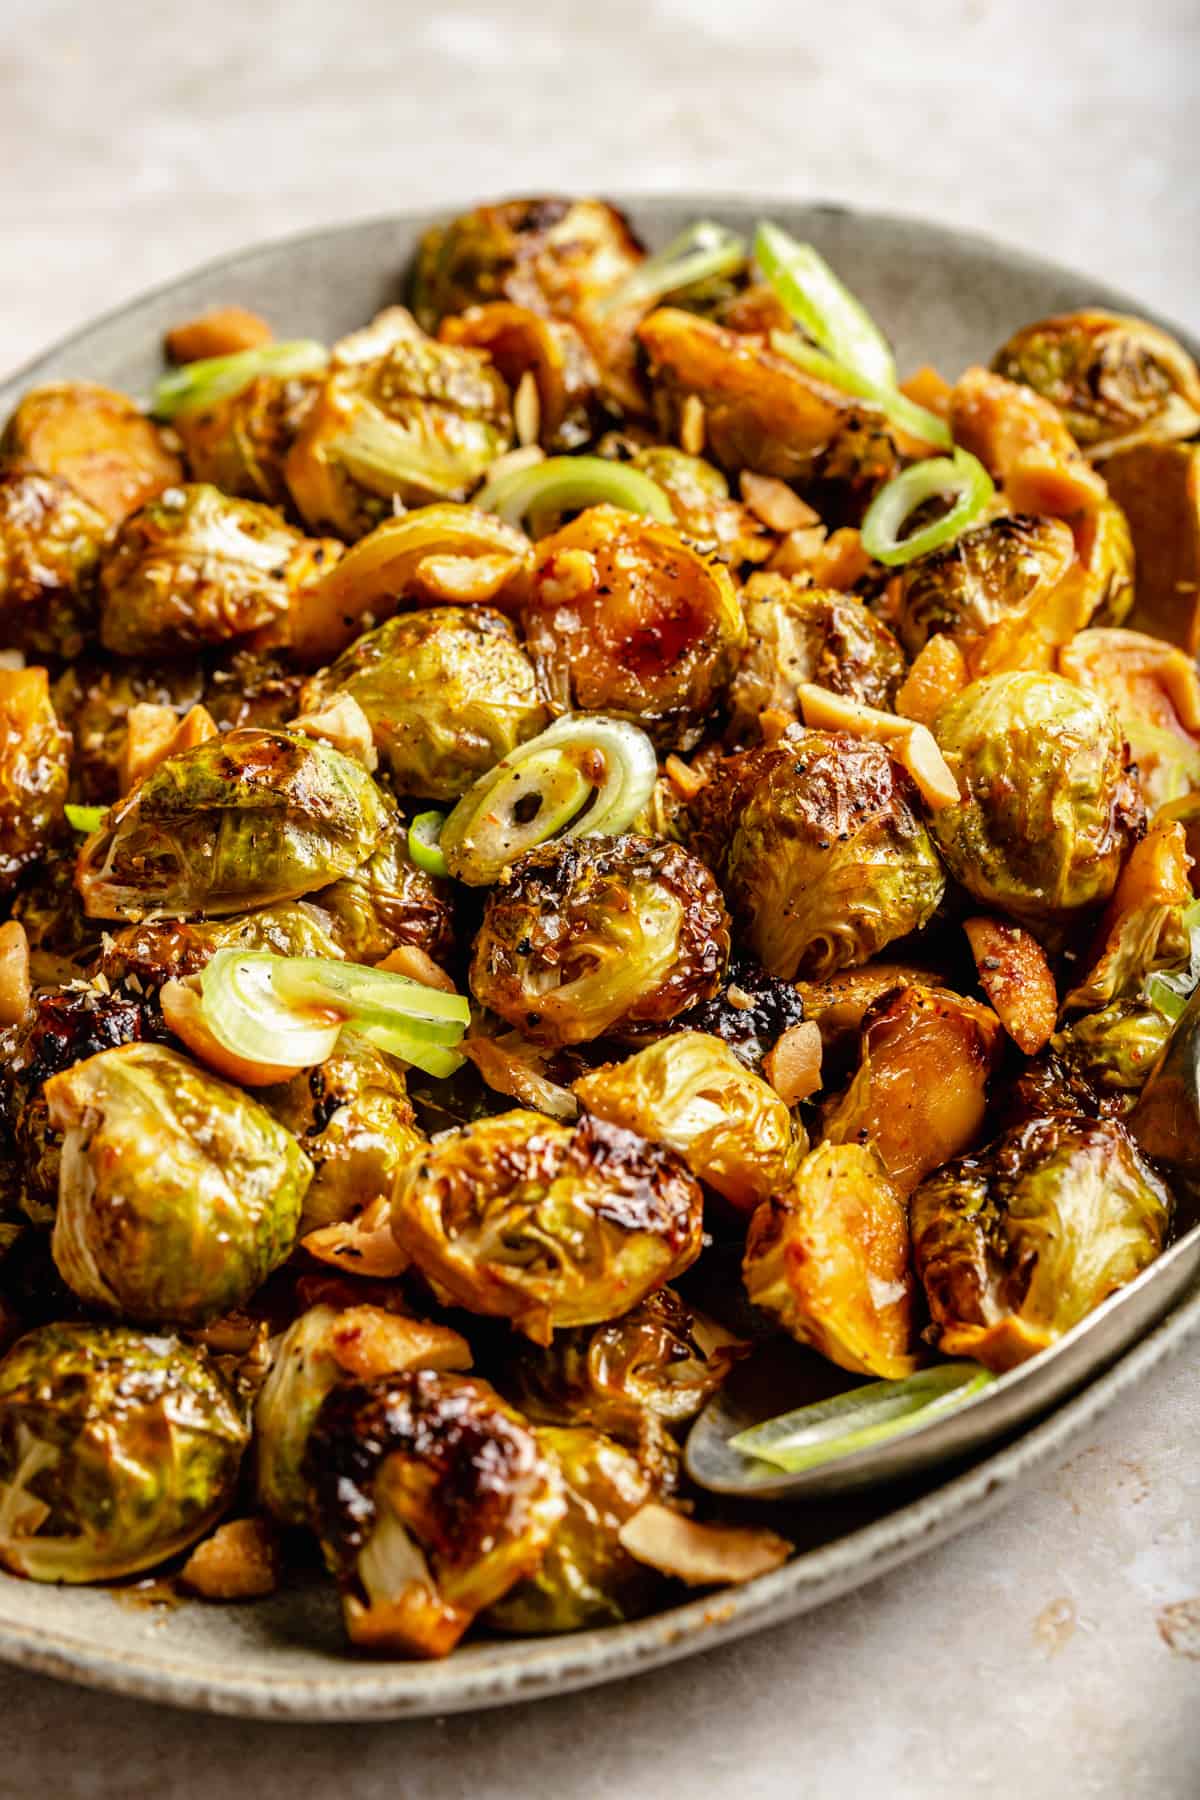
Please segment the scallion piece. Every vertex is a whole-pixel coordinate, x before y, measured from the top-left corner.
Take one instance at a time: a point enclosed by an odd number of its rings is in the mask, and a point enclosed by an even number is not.
[[[768,220],[758,226],[754,247],[755,260],[788,312],[811,338],[841,365],[884,389],[896,388],[897,371],[889,344],[868,313],[812,245],[800,242]]]
[[[108,811],[108,807],[80,805],[69,803],[63,807],[68,824],[76,831],[88,835],[100,829]]]
[[[900,565],[951,542],[979,518],[994,494],[993,482],[981,463],[970,453],[957,447],[952,456],[926,459],[909,466],[877,493],[867,510],[861,529],[861,546],[871,557],[888,566]],[[945,512],[929,524],[904,535],[904,525],[921,506],[934,498],[950,502]]]
[[[825,1465],[924,1424],[972,1399],[994,1380],[994,1376],[977,1364],[965,1361],[942,1364],[897,1381],[877,1381],[780,1416],[730,1438],[731,1447],[792,1473]]]
[[[209,407],[236,395],[262,374],[285,378],[324,370],[329,360],[326,348],[313,340],[292,340],[218,357],[199,359],[163,376],[156,385],[150,409],[155,417],[166,420]]]
[[[701,220],[688,227],[666,246],[643,261],[633,273],[594,308],[600,318],[635,303],[649,307],[666,296],[699,282],[734,273],[742,266],[746,256],[746,242],[737,233],[713,221]]]
[[[534,537],[542,534],[551,521],[560,514],[606,503],[636,514],[647,515],[667,524],[675,517],[665,491],[646,474],[626,464],[599,457],[574,455],[548,458],[527,468],[514,470],[489,482],[472,498],[474,507],[497,515],[508,524],[516,527],[528,519]]]
[[[439,840],[445,816],[435,811],[427,811],[415,817],[410,825],[407,840],[410,857],[417,867],[434,876],[448,876],[449,870]]]
[[[947,450],[953,448],[953,438],[947,423],[935,414],[911,401],[897,389],[883,387],[836,361],[826,353],[791,333],[772,331],[771,346],[807,373],[831,386],[864,399],[878,408],[903,431],[925,443]]]

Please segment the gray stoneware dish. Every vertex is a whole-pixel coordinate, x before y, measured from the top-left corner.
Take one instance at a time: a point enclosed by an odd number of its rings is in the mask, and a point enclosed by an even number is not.
[[[153,1606],[133,1592],[44,1587],[0,1575],[0,1659],[86,1684],[195,1709],[268,1719],[343,1720],[416,1716],[504,1704],[600,1683],[694,1653],[809,1610],[930,1549],[997,1508],[1034,1472],[1062,1460],[1068,1446],[1200,1328],[1200,1291],[1192,1291],[1152,1332],[1045,1421],[973,1465],[886,1494],[844,1497],[785,1512],[762,1505],[755,1511],[796,1538],[798,1554],[786,1567],[741,1589],[691,1601],[640,1622],[553,1639],[470,1642],[445,1663],[364,1662],[347,1655],[332,1589],[296,1588],[247,1607]],[[690,220],[707,215],[746,231],[764,214],[817,245],[893,336],[902,369],[929,359],[952,378],[968,361],[985,358],[1018,324],[1090,302],[1143,313],[1136,302],[1097,283],[976,237],[928,224],[835,208],[700,196],[627,201],[635,225],[653,247],[664,243]],[[434,216],[415,214],[329,229],[238,254],[184,277],[75,334],[0,387],[0,414],[33,382],[78,375],[144,394],[158,370],[162,330],[212,304],[237,300],[269,316],[280,336],[334,337],[401,296],[402,275],[418,236]]]

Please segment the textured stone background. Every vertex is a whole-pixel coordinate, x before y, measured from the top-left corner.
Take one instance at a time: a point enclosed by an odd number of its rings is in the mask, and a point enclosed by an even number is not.
[[[8,368],[94,313],[225,249],[326,221],[501,191],[718,188],[845,200],[978,228],[1119,282],[1165,313],[1200,326],[1199,9],[1194,0],[1091,1],[977,0],[606,0],[590,9],[530,0],[415,5],[374,0],[215,0],[206,8],[156,0],[4,0],[0,8],[0,367]],[[992,1796],[1189,1800],[1200,1789],[1200,1411],[1193,1351],[997,1520],[816,1616],[637,1681],[506,1713],[396,1727],[296,1729],[197,1719],[5,1674],[0,1794],[79,1800],[207,1800],[226,1792],[270,1800],[468,1800],[516,1794],[655,1799],[692,1789],[711,1800],[871,1794],[875,1800]]]

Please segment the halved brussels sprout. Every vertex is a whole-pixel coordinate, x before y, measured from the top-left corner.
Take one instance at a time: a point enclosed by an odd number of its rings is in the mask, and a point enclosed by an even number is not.
[[[260,642],[286,641],[289,609],[342,550],[336,540],[312,541],[285,524],[273,508],[228,496],[215,487],[198,483],[170,488],[125,521],[104,561],[101,577],[100,635],[105,648],[123,655],[166,655],[253,638]]]
[[[1105,901],[1115,885],[1124,856],[1139,831],[1145,811],[1130,768],[1128,747],[1115,714],[1100,700],[1055,674],[1008,673],[977,680],[951,701],[934,722],[937,740],[967,797],[933,815],[932,831],[953,875],[976,899],[1038,927],[1060,926],[1074,914]]]
[[[945,876],[915,806],[915,790],[882,743],[840,732],[792,731],[776,746],[743,753],[720,764],[696,802],[697,848],[711,850],[734,915],[755,954],[770,973],[786,979],[820,976],[868,960],[886,944],[927,924],[942,896]]]
[[[76,881],[89,917],[139,920],[156,911],[193,915],[225,915],[305,895],[353,871],[368,859],[391,824],[394,813],[386,796],[359,765],[325,744],[283,732],[236,730],[168,758],[112,810],[103,826],[81,847]]]
[[[912,1297],[907,1220],[903,1198],[869,1144],[821,1144],[804,1159],[789,1189],[763,1202],[751,1220],[742,1270],[751,1301],[776,1315],[788,1334],[847,1370],[895,1379],[912,1372]]]
[[[48,475],[62,478],[113,523],[119,521],[181,478],[181,466],[155,423],[143,415],[128,397],[93,382],[64,381],[32,389],[24,395],[0,435],[0,456],[7,462]]]
[[[110,981],[126,981],[132,975],[143,990],[154,991],[172,979],[184,979],[202,971],[219,950],[230,948],[248,952],[272,951],[280,955],[339,959],[343,955],[329,916],[310,902],[281,902],[225,919],[186,921],[169,918],[151,918],[105,937],[100,969]]]
[[[508,620],[488,608],[444,606],[397,616],[361,638],[305,686],[303,704],[308,711],[341,692],[355,699],[370,720],[378,749],[398,793],[454,800],[516,745],[542,730],[548,715],[539,698],[533,669]]]
[[[181,442],[193,481],[211,483],[226,494],[283,507],[289,499],[284,474],[285,459],[318,392],[320,380],[311,376],[287,377],[262,373],[236,392],[211,404],[178,412],[171,425]]]
[[[995,353],[993,369],[1032,388],[1058,407],[1077,442],[1095,458],[1143,442],[1161,442],[1192,436],[1200,425],[1200,372],[1187,352],[1170,335],[1139,319],[1093,308],[1046,318],[1019,330]]]
[[[572,1128],[530,1111],[514,1111],[444,1134],[400,1171],[393,1200],[393,1229],[397,1240],[440,1294],[471,1311],[507,1318],[537,1343],[549,1343],[554,1329],[616,1317],[691,1264],[701,1248],[703,1201],[701,1190],[675,1154],[620,1127],[586,1116]]]
[[[801,718],[797,690],[804,683],[816,683],[838,694],[876,708],[890,709],[906,671],[905,657],[893,634],[858,599],[831,589],[804,587],[782,576],[756,572],[746,583],[742,592],[749,640],[730,688],[731,727],[737,740],[751,740],[759,734],[759,718],[765,711],[795,721]]]
[[[1058,655],[1059,673],[1106,701],[1118,718],[1135,760],[1137,782],[1151,812],[1200,789],[1200,685],[1193,660],[1186,652],[1160,638],[1121,628],[1099,628],[1080,632]]]
[[[476,999],[538,1043],[569,1044],[666,1022],[717,991],[729,952],[729,924],[716,883],[706,867],[678,845],[629,834],[615,838],[579,838],[553,842],[528,853],[512,868],[510,880],[490,890],[472,961],[469,984]]]
[[[565,1510],[562,1474],[523,1420],[481,1379],[430,1370],[335,1386],[325,1398],[310,1437],[304,1465],[311,1495],[311,1518],[342,1591],[346,1628],[354,1643],[390,1655],[443,1656],[452,1649],[474,1618],[537,1567]]]
[[[734,587],[722,563],[695,550],[669,526],[607,506],[595,506],[539,544],[531,594],[521,620],[543,692],[558,711],[578,709],[631,718],[666,747],[684,747],[695,742],[731,674],[745,640],[745,625]]]
[[[43,1326],[21,1339],[0,1362],[0,1563],[17,1573],[41,1581],[77,1583],[114,1580],[154,1566],[200,1538],[230,1503],[249,1433],[233,1398],[201,1349],[166,1335],[149,1336],[123,1326],[57,1323]]]
[[[62,830],[63,808],[68,793],[71,738],[59,725],[51,700],[47,670],[36,666],[18,669],[0,668],[0,897],[12,888],[24,869],[42,858],[56,833]]]
[[[675,1150],[698,1178],[730,1200],[739,1210],[749,1211],[772,1192],[787,1185],[805,1145],[802,1128],[794,1128],[787,1106],[771,1086],[747,1069],[718,1037],[685,1029],[659,1040],[621,1063],[608,1065],[578,1080],[573,1088],[589,1112]]]
[[[1172,1210],[1171,1195],[1118,1121],[1058,1115],[1034,1118],[1006,1133],[979,1155],[964,1157],[927,1178],[912,1197],[911,1212],[914,1257],[934,1322],[938,1347],[946,1355],[971,1357],[1000,1372],[1045,1349],[1155,1259],[1163,1248]]]
[[[76,658],[94,633],[96,572],[111,528],[109,520],[63,480],[34,472],[0,471],[0,648],[17,648],[31,654]]]
[[[46,1082],[45,1095],[50,1123],[64,1135],[53,1248],[56,1265],[74,1292],[92,1306],[146,1323],[199,1324],[243,1304],[292,1249],[312,1166],[289,1133],[249,1095],[207,1074],[170,1049],[149,1043],[128,1043],[80,1062]]]
[[[1135,996],[1112,1001],[1098,1010],[1074,1016],[1050,1040],[1056,1062],[1072,1085],[1088,1094],[1089,1104],[1105,1114],[1118,1117],[1129,1113],[1173,1036],[1171,1021],[1157,1007]]]
[[[409,945],[427,954],[435,963],[445,964],[453,950],[455,937],[453,891],[450,882],[436,878],[417,866],[408,850],[408,826],[398,818],[386,830],[375,852],[350,874],[313,896],[313,904],[320,909],[340,950],[351,961],[378,963],[400,946]]]

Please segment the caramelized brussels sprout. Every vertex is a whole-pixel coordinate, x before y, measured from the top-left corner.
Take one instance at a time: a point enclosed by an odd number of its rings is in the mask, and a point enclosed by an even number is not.
[[[282,902],[223,919],[187,921],[170,918],[151,918],[106,936],[100,970],[111,981],[125,981],[132,975],[144,991],[154,991],[174,979],[184,979],[201,971],[219,950],[230,948],[252,952],[272,951],[280,955],[338,959],[343,953],[334,935],[330,917],[310,902]]]
[[[194,661],[188,666],[166,663],[120,662],[109,659],[79,661],[63,671],[54,684],[51,694],[59,720],[73,737],[72,779],[73,795],[86,804],[107,804],[119,798],[122,755],[125,747],[130,709],[141,703],[170,708],[181,721],[192,708],[206,699],[204,671]]]
[[[355,699],[370,720],[378,749],[398,793],[454,800],[516,745],[537,734],[548,722],[529,659],[517,643],[511,624],[500,614],[485,608],[442,607],[400,615],[362,637],[305,687],[303,703],[308,711],[341,692]]]
[[[1200,687],[1194,663],[1182,649],[1140,632],[1115,627],[1081,631],[1059,654],[1059,673],[1103,699],[1118,717],[1134,758],[1137,782],[1150,811],[1200,789]]]
[[[898,1379],[912,1371],[912,1285],[905,1203],[870,1145],[821,1144],[804,1159],[789,1190],[764,1201],[751,1220],[742,1270],[750,1300],[776,1315],[787,1332],[846,1370]]]
[[[182,410],[173,420],[173,427],[182,444],[192,480],[212,484],[226,494],[283,508],[289,497],[284,475],[285,460],[320,386],[314,377],[281,377],[264,373],[234,394],[203,407]]]
[[[600,373],[577,327],[566,321],[545,317],[528,307],[497,300],[445,318],[437,332],[441,342],[485,350],[515,396],[523,379],[532,380],[537,401],[537,427],[532,435],[548,452],[576,451],[593,437],[602,412],[599,395]]]
[[[311,1518],[341,1588],[346,1629],[355,1644],[391,1655],[443,1656],[454,1647],[475,1616],[536,1569],[565,1510],[562,1475],[523,1420],[482,1379],[423,1370],[334,1386],[320,1407],[303,1465],[311,1491]]]
[[[1185,349],[1166,333],[1141,320],[1095,308],[1054,316],[1021,329],[995,355],[992,368],[1010,379],[1028,385],[1058,407],[1077,442],[1093,456],[1104,456],[1135,444],[1191,437],[1200,425],[1200,373]]]
[[[1115,1000],[1095,1011],[1073,1017],[1050,1040],[1055,1059],[1069,1081],[1093,1098],[1093,1105],[1104,1114],[1119,1117],[1129,1112],[1172,1038],[1172,1024],[1159,1009],[1141,998],[1130,997]]]
[[[414,863],[408,849],[408,826],[396,819],[370,858],[353,872],[314,896],[342,953],[350,960],[369,963],[381,961],[399,946],[412,945],[440,965],[447,962],[454,948],[454,908],[451,884],[426,872]]]
[[[162,432],[125,396],[92,382],[66,381],[31,389],[24,395],[0,436],[0,455],[9,463],[63,479],[114,524],[181,478],[180,460],[168,450]]]
[[[565,1510],[537,1568],[488,1609],[485,1622],[497,1631],[533,1635],[582,1629],[637,1618],[650,1609],[662,1584],[653,1571],[630,1555],[618,1540],[621,1527],[642,1505],[658,1496],[658,1488],[632,1451],[591,1429],[542,1427],[534,1433],[541,1452],[556,1463],[563,1477]]]
[[[148,1336],[123,1326],[53,1323],[30,1332],[0,1362],[0,1563],[19,1574],[40,1581],[79,1583],[114,1580],[154,1566],[198,1539],[231,1501],[248,1430],[227,1389],[201,1349],[162,1335]]]
[[[795,721],[801,718],[797,690],[801,684],[814,683],[875,708],[890,709],[906,672],[905,656],[891,632],[857,599],[830,589],[804,587],[784,577],[758,572],[750,577],[743,590],[748,642],[729,694],[731,725],[735,739],[748,741],[758,737],[760,717],[765,711]]]
[[[1136,561],[1135,601],[1127,621],[1130,626],[1180,646],[1194,659],[1200,652],[1200,444],[1145,444],[1116,454],[1105,467],[1112,495],[1124,510],[1131,532]]]
[[[341,549],[339,543],[308,540],[284,523],[272,508],[230,497],[209,484],[172,487],[125,521],[102,568],[100,635],[105,648],[126,656],[164,655],[247,639],[286,641],[289,609]]]
[[[840,732],[792,731],[777,745],[728,758],[700,794],[696,806],[698,848],[709,844],[735,918],[765,969],[781,978],[816,977],[868,960],[886,944],[927,924],[942,897],[944,876],[925,827],[916,813],[910,782],[881,743]]]
[[[30,654],[75,658],[94,633],[96,572],[111,527],[106,517],[61,479],[32,472],[0,471],[0,648],[17,648]]]
[[[393,1201],[393,1229],[398,1242],[440,1294],[471,1311],[508,1318],[537,1343],[549,1343],[554,1329],[617,1317],[692,1263],[701,1250],[702,1192],[675,1154],[624,1129],[586,1115],[573,1129],[530,1111],[514,1111],[442,1135],[399,1173]]]
[[[719,1038],[686,1029],[663,1038],[621,1063],[602,1068],[574,1083],[574,1090],[590,1113],[664,1145],[679,1154],[695,1176],[725,1196],[738,1210],[749,1211],[772,1192],[786,1186],[804,1147],[803,1132],[794,1130],[787,1106],[766,1082],[748,1070]]]
[[[1117,1120],[1059,1116],[1037,1117],[1007,1132],[984,1152],[963,1158],[930,1176],[912,1196],[911,1211],[914,1259],[928,1299],[940,1350],[951,1356],[969,1356],[1000,1372],[1045,1349],[1156,1258],[1164,1244],[1173,1206],[1169,1192]]]
[[[475,944],[469,982],[475,998],[537,1043],[568,1044],[666,1022],[717,991],[729,953],[729,924],[715,881],[705,866],[679,846],[629,834],[615,838],[584,838],[555,841],[526,854],[512,869],[510,881],[491,889]]]
[[[1124,855],[1140,829],[1144,812],[1118,720],[1103,702],[1055,674],[1008,673],[977,680],[950,702],[935,721],[936,738],[967,797],[933,815],[932,830],[953,876],[977,899],[1036,927],[1061,926],[1072,914],[1105,901],[1115,885]]]
[[[61,825],[68,789],[71,738],[60,726],[51,701],[47,671],[42,666],[17,669],[0,668],[0,897],[12,888],[23,869],[40,860]]]
[[[502,379],[482,352],[440,343],[425,335],[403,308],[392,308],[366,330],[335,348],[333,367],[319,388],[285,459],[285,478],[293,501],[309,527],[356,539],[392,513],[395,497],[408,504],[465,499],[491,463],[513,443],[509,395]]]
[[[1116,627],[1124,624],[1134,603],[1134,548],[1129,520],[1118,502],[1110,496],[1071,521],[1086,598],[1086,620],[1095,626]]]
[[[154,912],[224,915],[304,895],[354,870],[371,855],[392,819],[386,797],[361,767],[327,745],[296,736],[248,729],[235,731],[169,758],[112,810],[103,827],[87,840],[80,852],[76,879],[89,917],[139,920]]]
[[[53,1249],[57,1268],[76,1294],[90,1304],[140,1322],[197,1325],[243,1304],[291,1251],[312,1166],[289,1133],[247,1094],[210,1076],[170,1049],[150,1043],[128,1043],[105,1051],[54,1076],[44,1088],[49,1120],[64,1136]]]
[[[664,747],[685,747],[695,742],[734,668],[746,635],[743,618],[730,577],[721,563],[696,551],[669,526],[607,506],[594,506],[540,544],[531,595],[522,620],[528,646],[544,692],[557,710],[600,711],[639,722]]]

